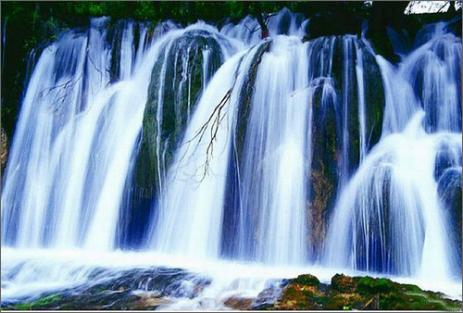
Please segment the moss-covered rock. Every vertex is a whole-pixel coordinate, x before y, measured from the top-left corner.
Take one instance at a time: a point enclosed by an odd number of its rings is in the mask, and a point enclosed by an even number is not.
[[[414,285],[397,283],[387,278],[353,277],[337,274],[332,277],[330,286],[321,282],[313,275],[305,274],[292,279],[277,281],[270,281],[268,286],[254,298],[236,295],[223,299],[223,305],[228,308],[242,310],[398,310],[443,310],[456,311],[461,310],[462,302],[457,300],[450,300],[440,293],[425,291]],[[200,296],[206,286],[210,285],[210,280],[189,273],[179,269],[155,268],[157,269],[134,269],[121,272],[114,277],[90,286],[80,286],[65,290],[46,294],[39,297],[12,303],[2,302],[2,309],[15,310],[42,310],[46,309],[65,310],[86,309],[101,310],[109,309],[116,310],[154,310],[163,305],[175,302],[177,298],[194,298]],[[113,275],[101,269],[93,272],[95,280]]]
[[[131,178],[128,183],[126,199],[127,206],[130,212],[121,216],[121,224],[126,230],[121,232],[132,234],[131,239],[121,234],[122,246],[134,247],[139,244],[146,230],[148,217],[152,214],[151,209],[161,190],[167,174],[168,169],[173,160],[175,151],[184,133],[187,122],[193,113],[203,89],[207,82],[222,63],[224,57],[219,43],[214,35],[204,30],[192,30],[166,44],[153,68],[148,93],[139,145],[135,157],[135,162]]]
[[[348,310],[352,309],[361,310],[369,309],[390,310],[457,310],[461,309],[461,301],[446,299],[442,294],[428,291],[424,291],[415,285],[403,284],[397,283],[385,278],[359,277],[351,277],[337,273],[331,280],[331,285],[320,284],[315,286],[309,281],[307,285],[298,279],[290,280],[289,284],[283,289],[280,299],[274,305],[271,309],[299,309],[304,310],[311,309]]]
[[[321,283],[320,282],[317,277],[314,276],[310,274],[302,274],[304,275],[300,275],[296,278],[289,281],[292,283],[301,284],[303,285],[310,286],[317,286]]]
[[[134,294],[129,290],[120,289],[118,290],[103,290],[97,293],[91,294],[54,294],[42,297],[30,302],[24,302],[6,306],[3,308],[10,310],[104,310],[108,309],[117,310],[152,310],[162,305],[170,303],[170,301],[162,297],[138,294]]]
[[[350,293],[354,291],[357,287],[356,283],[353,278],[342,274],[337,274],[332,277],[331,282],[331,287],[335,290],[342,293]]]
[[[355,280],[357,287],[357,291],[362,294],[369,294],[384,293],[393,291],[395,288],[394,284],[391,280],[383,278],[377,278],[377,279],[369,277],[362,277]]]
[[[312,110],[311,146],[312,160],[310,175],[307,205],[308,219],[312,228],[309,233],[310,250],[314,256],[318,256],[326,235],[327,223],[334,205],[338,189],[356,170],[362,156],[378,142],[381,135],[383,110],[385,105],[381,75],[379,67],[373,54],[364,41],[354,36],[347,35],[319,38],[309,42],[309,48],[308,52],[312,95],[310,103]],[[362,110],[364,114],[360,117]],[[361,128],[362,123],[365,127]]]
[[[281,299],[276,302],[274,306],[275,309],[284,310],[308,310],[321,309],[322,307],[319,301],[322,294],[313,286],[307,286],[300,284],[289,284],[284,290]]]
[[[19,310],[34,310],[46,308],[52,309],[54,308],[58,308],[58,305],[63,298],[61,295],[57,294],[50,294],[52,295],[45,296],[38,299],[30,302],[28,303],[21,303],[13,305],[12,309]]]
[[[181,269],[169,268],[149,268],[147,269],[137,269],[125,270],[117,273],[103,269],[94,269],[89,278],[93,284],[88,284],[40,295],[41,296],[8,303],[1,302],[2,309],[15,310],[104,310],[110,309],[115,310],[152,310],[171,302],[173,298],[182,297],[193,298],[199,295],[210,283],[209,279],[189,273]]]

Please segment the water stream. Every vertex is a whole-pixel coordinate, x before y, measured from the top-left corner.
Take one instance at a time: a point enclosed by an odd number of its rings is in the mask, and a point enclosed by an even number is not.
[[[40,295],[44,292],[95,282],[94,268],[107,268],[113,275],[122,269],[157,266],[178,266],[212,279],[199,297],[183,297],[167,308],[223,308],[223,300],[234,294],[256,294],[275,280],[309,272],[327,281],[334,272],[363,273],[416,283],[461,299],[461,214],[461,40],[440,23],[424,27],[413,50],[395,65],[376,53],[365,37],[348,35],[303,39],[311,24],[300,15],[283,10],[269,19],[270,37],[261,40],[257,22],[251,16],[236,24],[229,23],[220,28],[200,22],[184,28],[169,21],[152,26],[128,21],[110,24],[107,18],[92,19],[87,30],[68,30],[41,52],[25,91],[4,178],[1,199],[2,251],[2,301]]]

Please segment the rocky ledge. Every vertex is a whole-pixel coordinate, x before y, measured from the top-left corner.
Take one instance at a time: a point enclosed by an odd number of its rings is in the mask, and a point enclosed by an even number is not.
[[[253,309],[278,310],[442,310],[459,311],[462,307],[461,301],[447,299],[444,294],[422,290],[415,285],[407,284],[400,284],[384,278],[360,277],[351,277],[340,274],[333,275],[330,286],[322,283],[314,276],[307,274],[288,281],[279,298],[276,302],[262,305]]]
[[[462,302],[457,300],[450,300],[440,293],[425,291],[414,285],[397,283],[385,278],[359,277],[352,277],[340,274],[333,276],[330,284],[321,283],[315,276],[308,274],[303,274],[294,279],[287,279],[279,281],[263,291],[255,298],[230,297],[224,301],[224,307],[233,310],[421,310],[435,310],[458,311],[462,310]],[[211,283],[210,279],[191,274],[179,269],[161,269],[135,269],[126,271],[117,276],[91,286],[74,288],[58,292],[45,294],[38,298],[28,299],[12,302],[2,302],[1,306],[2,310],[73,310],[77,309],[84,310],[153,310],[175,301],[179,298],[196,298]],[[185,280],[189,287],[185,289]]]

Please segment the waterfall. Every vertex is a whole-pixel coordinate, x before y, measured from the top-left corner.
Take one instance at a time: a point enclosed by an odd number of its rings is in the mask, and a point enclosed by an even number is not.
[[[150,218],[156,218],[160,210],[153,207],[159,207],[158,201],[166,190],[167,173],[173,162],[175,151],[179,146],[186,127],[190,120],[200,96],[204,92],[206,84],[225,59],[229,58],[238,48],[237,43],[231,41],[218,33],[216,29],[202,23],[198,23],[178,32],[176,36],[162,47],[159,57],[154,64],[148,89],[148,97],[144,115],[140,141],[134,155],[133,169],[126,182],[123,207],[123,214],[121,220],[121,234],[120,243],[124,247],[142,246],[146,244],[146,237],[150,236]]]
[[[365,37],[350,34],[310,38],[310,21],[285,9],[268,18],[269,36],[262,40],[258,22],[250,15],[237,23],[227,22],[219,28],[200,22],[184,27],[169,21],[156,24],[94,17],[87,28],[64,31],[55,42],[43,49],[26,87],[6,169],[1,198],[2,247],[8,248],[9,263],[2,267],[2,277],[19,285],[38,280],[80,283],[91,277],[87,262],[80,273],[76,263],[61,272],[62,263],[40,265],[38,260],[15,267],[30,250],[62,256],[65,250],[86,257],[95,253],[110,261],[112,253],[125,260],[156,256],[167,262],[180,259],[207,264],[246,264],[251,266],[299,268],[308,266],[446,281],[459,279],[461,272],[461,40],[442,23],[431,25],[418,34],[414,48],[395,65],[377,53]]]
[[[336,205],[327,242],[326,262],[371,271],[420,276],[430,279],[438,279],[444,277],[460,277],[461,251],[459,242],[449,234],[449,230],[458,220],[449,220],[438,185],[450,178],[441,173],[450,170],[461,178],[461,98],[457,95],[460,84],[461,39],[444,32],[444,24],[437,24],[431,34],[431,38],[408,56],[395,68],[378,55],[378,63],[381,67],[386,93],[386,103],[382,139],[366,158],[348,185],[342,192]]]
[[[69,32],[64,34],[60,40],[45,49],[36,66],[23,102],[21,113],[14,139],[12,155],[8,167],[2,197],[2,221],[4,242],[18,246],[51,246],[70,247],[80,245],[105,249],[112,247],[113,236],[118,214],[118,198],[112,195],[121,193],[125,173],[140,125],[146,94],[139,91],[148,80],[146,70],[138,73],[132,79],[107,87],[110,77],[110,51],[106,41],[106,19],[95,19],[86,33]],[[134,59],[125,55],[118,61],[122,72],[128,72]],[[123,46],[132,46],[131,38],[123,36]]]
[[[216,256],[219,243],[219,236],[221,228],[221,207],[224,190],[223,180],[225,176],[226,168],[222,158],[226,160],[228,147],[228,133],[224,127],[219,127],[219,123],[230,124],[233,108],[226,108],[224,112],[215,109],[215,105],[219,105],[234,83],[235,67],[239,60],[237,55],[218,71],[203,94],[193,117],[187,128],[184,138],[168,175],[166,183],[167,189],[165,194],[160,202],[160,213],[156,227],[154,239],[156,248],[170,252],[190,256]],[[212,118],[217,125],[214,130],[214,124],[205,124],[208,119],[214,112],[218,114]],[[235,95],[230,95],[230,103],[234,102]]]
[[[251,220],[241,219],[240,236],[255,242],[255,258],[264,262],[291,264],[303,262],[305,257],[305,234],[306,216],[305,209],[307,166],[303,163],[309,150],[306,135],[310,116],[307,90],[302,90],[308,87],[307,44],[302,44],[298,38],[277,36],[271,44],[269,51],[263,55],[257,73],[244,145],[242,158],[243,165],[242,182],[242,204],[239,214]],[[256,207],[261,209],[255,216],[249,216],[256,213]]]

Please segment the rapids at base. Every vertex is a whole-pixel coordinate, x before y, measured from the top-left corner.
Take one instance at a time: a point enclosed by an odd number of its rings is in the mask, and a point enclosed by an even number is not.
[[[164,271],[171,271],[175,279],[170,283],[174,288],[167,288],[166,304],[159,306],[159,310],[227,309],[223,302],[232,297],[254,298],[265,289],[271,287],[275,289],[275,299],[282,290],[278,286],[282,279],[294,278],[299,275],[309,273],[316,276],[322,283],[329,283],[332,276],[339,272],[351,276],[360,276],[385,277],[385,275],[318,266],[282,267],[253,263],[220,260],[210,261],[187,259],[159,253],[127,252],[120,251],[106,252],[98,252],[78,249],[70,250],[51,250],[47,249],[27,250],[4,248],[2,252],[2,304],[35,299],[43,294],[50,294],[80,287],[90,287],[118,277],[122,272],[135,269],[135,273],[158,268]],[[409,277],[389,276],[392,280],[400,283],[415,284],[424,290],[437,291],[452,299],[462,299],[461,282]],[[147,278],[137,280],[138,286],[130,292],[157,292],[156,283]],[[199,292],[195,291],[195,286],[204,286]],[[136,280],[136,274],[130,277]]]

